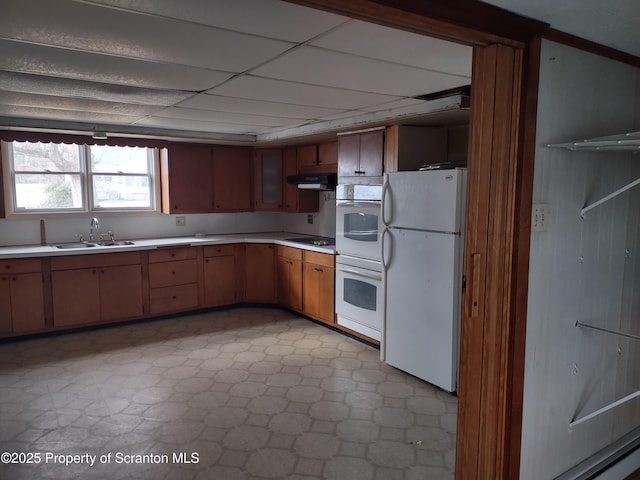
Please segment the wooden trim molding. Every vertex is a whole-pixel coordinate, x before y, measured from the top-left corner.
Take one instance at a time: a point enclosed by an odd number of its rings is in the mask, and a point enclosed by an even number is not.
[[[486,3],[474,0],[452,0],[445,2],[438,0],[285,0],[289,2],[338,14],[361,20],[469,45],[485,45],[500,43],[517,47],[522,47],[533,37],[538,35],[548,28],[548,24],[520,16]]]
[[[500,479],[518,478],[519,468],[525,333],[533,154],[535,134],[535,111],[539,49],[527,51],[526,64],[523,50],[500,44],[474,48],[472,95],[465,256],[465,272],[467,287],[463,295],[463,304],[456,478]]]
[[[542,35],[545,39],[572,47],[598,55],[618,61],[635,67],[640,68],[640,57],[635,56],[619,50],[596,43],[561,31],[550,28]]]
[[[18,141],[53,143],[100,145],[121,146],[155,147],[162,148],[167,146],[168,142],[164,140],[135,138],[115,137],[110,137],[104,140],[98,139],[94,139],[89,135],[80,135],[34,131],[10,130],[0,130],[0,139],[7,142]]]

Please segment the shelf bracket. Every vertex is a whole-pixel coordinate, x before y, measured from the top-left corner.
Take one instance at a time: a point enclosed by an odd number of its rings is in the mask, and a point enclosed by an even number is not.
[[[575,327],[580,327],[587,328],[623,337],[638,341],[640,340],[640,336],[635,335],[606,328],[602,327],[595,326],[583,323],[579,321],[576,321]]]
[[[637,391],[603,407],[589,414],[574,420],[569,423],[569,427],[572,428],[575,426],[587,421],[608,411],[616,407],[640,396],[640,390]]]
[[[640,177],[634,181],[623,187],[617,190],[597,201],[581,209],[580,216],[584,219],[587,212],[592,209],[606,202],[628,190],[640,184]]]
[[[614,408],[638,397],[640,397],[640,390],[637,391],[628,395],[605,406],[587,415],[573,420],[569,423],[569,427],[572,428]],[[576,321],[575,327],[580,327],[587,328],[631,339],[636,341],[640,340],[640,336],[639,336],[602,327],[595,326]]]

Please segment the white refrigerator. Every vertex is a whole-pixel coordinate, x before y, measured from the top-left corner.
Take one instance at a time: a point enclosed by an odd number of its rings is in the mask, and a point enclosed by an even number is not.
[[[386,293],[386,306],[383,329],[382,356],[387,363],[450,392],[457,391],[460,322],[461,308],[463,229],[466,197],[466,169],[459,169],[400,172],[385,175],[382,206],[383,236],[381,244]]]

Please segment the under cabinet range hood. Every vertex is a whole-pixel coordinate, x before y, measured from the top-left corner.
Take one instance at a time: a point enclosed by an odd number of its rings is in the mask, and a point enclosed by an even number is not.
[[[295,184],[299,189],[316,190],[335,190],[337,177],[336,173],[329,173],[327,174],[300,174],[287,176],[286,179],[288,184]]]

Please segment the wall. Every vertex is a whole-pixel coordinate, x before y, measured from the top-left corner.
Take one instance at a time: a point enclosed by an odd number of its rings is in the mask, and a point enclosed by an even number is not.
[[[110,230],[114,232],[116,239],[135,239],[161,237],[191,236],[198,232],[214,234],[282,231],[284,214],[278,213],[247,212],[243,213],[197,214],[185,215],[186,223],[184,227],[176,227],[176,215],[154,214],[136,215],[96,214],[99,221],[101,234]],[[56,243],[76,241],[79,234],[83,234],[84,238],[88,239],[91,215],[63,215],[55,216],[49,215],[45,217],[47,243]],[[14,219],[0,219],[0,246],[40,244],[39,216],[26,218]]]
[[[542,48],[533,203],[546,205],[548,212],[544,231],[532,231],[527,327],[521,469],[521,480],[541,480],[554,478],[640,425],[640,401],[635,400],[570,429],[569,423],[640,388],[640,345],[612,335],[576,327],[576,320],[613,329],[640,332],[640,213],[640,187],[590,211],[583,220],[578,213],[582,207],[640,177],[640,157],[629,153],[579,152],[549,148],[545,144],[640,130],[639,69],[565,46],[545,41]]]
[[[309,224],[307,221],[308,214],[287,214],[283,216],[283,230],[292,232],[329,237],[335,237],[336,225],[335,196],[335,191],[329,191],[327,192],[319,192],[320,198],[320,208],[318,213],[312,214],[313,218],[313,224]]]
[[[295,233],[335,237],[335,192],[320,192],[320,211],[312,214],[314,220],[313,224],[307,224],[307,214],[294,214],[259,212],[204,214],[185,215],[187,224],[183,227],[176,227],[176,215],[155,214],[135,215],[98,214],[101,234],[112,230],[117,239],[135,239],[161,237],[191,236],[197,233],[217,234],[259,232],[289,231]],[[58,243],[76,241],[80,233],[88,240],[91,215],[49,215],[45,217],[47,243]],[[0,219],[0,246],[40,244],[39,216],[25,218]]]

